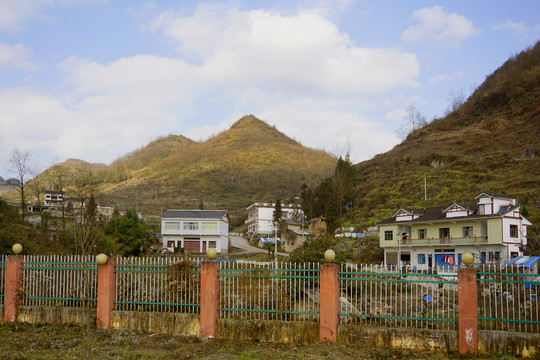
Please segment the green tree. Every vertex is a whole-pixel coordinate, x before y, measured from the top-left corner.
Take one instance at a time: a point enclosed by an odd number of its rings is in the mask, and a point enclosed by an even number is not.
[[[150,245],[153,239],[153,233],[145,221],[139,218],[135,208],[131,208],[126,210],[125,216],[114,215],[112,220],[108,222],[105,228],[105,234],[111,237],[117,245],[119,253],[124,256],[138,256],[146,247]]]

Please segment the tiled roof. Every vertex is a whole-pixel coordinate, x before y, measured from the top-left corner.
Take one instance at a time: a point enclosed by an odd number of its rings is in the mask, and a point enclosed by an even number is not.
[[[227,212],[226,210],[166,210],[161,216],[161,218],[178,218],[199,219],[219,219],[223,217]]]

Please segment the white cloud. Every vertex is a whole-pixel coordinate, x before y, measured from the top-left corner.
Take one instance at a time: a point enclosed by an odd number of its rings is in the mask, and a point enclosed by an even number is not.
[[[107,2],[109,0],[2,0],[0,3],[0,31],[7,31],[12,32],[21,30],[21,29],[26,21],[34,19],[44,20],[49,17],[44,12],[45,9],[49,9],[55,6],[71,6],[85,3],[92,4]]]
[[[429,82],[433,84],[447,81],[455,79],[461,78],[465,75],[460,71],[449,74],[439,74],[435,75],[429,79]]]
[[[149,29],[161,31],[178,42],[181,53],[190,58],[192,63],[199,65],[206,79],[245,86],[268,86],[305,94],[333,94],[341,96],[352,93],[384,91],[397,86],[415,86],[420,67],[415,55],[391,48],[382,49],[356,47],[346,34],[340,31],[335,24],[315,13],[303,12],[290,16],[262,10],[242,11],[222,8],[206,4],[198,6],[193,16],[186,16],[170,12],[163,13],[149,25]]]
[[[24,46],[20,44],[12,45],[0,43],[0,67],[17,68],[21,69],[32,70],[37,67],[27,59],[32,56],[32,51]]]
[[[402,34],[402,39],[405,43],[412,44],[419,44],[429,42],[433,42],[438,44],[443,47],[459,48],[464,40],[468,38],[479,34],[480,30],[474,27],[472,21],[459,14],[453,13],[447,14],[441,6],[434,6],[413,11],[411,18],[420,22],[407,28]]]
[[[105,63],[73,56],[58,65],[65,74],[52,94],[36,88],[0,89],[0,106],[4,115],[0,118],[0,154],[8,154],[15,145],[50,158],[62,159],[76,157],[87,161],[107,163],[163,134],[178,133],[197,139],[204,139],[225,129],[244,114],[251,113],[271,123],[308,146],[329,149],[337,142],[345,142],[347,137],[353,139],[355,159],[365,159],[396,144],[399,139],[379,128],[379,123],[359,115],[361,109],[369,108],[373,99],[384,97],[386,91],[418,85],[416,80],[420,68],[415,55],[395,48],[368,48],[356,46],[335,24],[316,13],[300,11],[295,15],[285,15],[263,10],[242,11],[218,5],[199,5],[191,16],[164,11],[148,28],[167,35],[179,45],[180,55],[174,58],[151,55],[136,55]],[[208,121],[197,116],[208,105],[213,115],[227,119],[220,124],[208,125]]]
[[[540,37],[540,25],[533,26],[529,26],[523,22],[517,22],[513,20],[509,20],[504,23],[492,26],[492,30],[505,30],[525,41],[537,41]]]
[[[401,109],[395,109],[390,111],[385,114],[385,118],[388,120],[395,122],[399,122],[403,120],[407,115],[408,113],[407,109],[399,108]]]

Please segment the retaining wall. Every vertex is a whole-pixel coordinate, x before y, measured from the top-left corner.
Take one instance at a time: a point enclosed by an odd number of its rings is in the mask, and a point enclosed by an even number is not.
[[[82,325],[87,323],[88,317],[86,310],[90,310],[90,320],[91,324],[95,324],[96,320],[96,312],[95,308],[86,309],[79,307],[66,307],[44,306],[34,306],[18,305],[17,321],[32,323],[42,323],[65,324],[75,324]]]

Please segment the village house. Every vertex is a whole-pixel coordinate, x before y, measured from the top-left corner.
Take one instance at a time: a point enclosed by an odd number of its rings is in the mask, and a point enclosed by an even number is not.
[[[439,266],[459,264],[463,253],[470,252],[475,256],[475,262],[492,263],[502,263],[523,254],[522,249],[527,243],[527,227],[532,224],[522,215],[517,200],[508,195],[496,193],[482,193],[477,196],[475,204],[455,203],[448,206],[426,208],[422,209],[402,208],[397,211],[389,218],[379,223],[379,233],[380,245],[384,250],[384,264],[393,265],[409,264],[419,270]]]
[[[249,235],[273,236],[276,230],[276,225],[274,222],[275,203],[255,203],[246,208],[247,216],[245,223],[248,227],[247,231]],[[282,205],[282,219],[293,218],[299,218],[301,213],[301,209],[300,205],[289,204],[287,205]]]
[[[219,254],[228,252],[229,216],[227,210],[166,210],[161,216],[161,231],[163,239],[163,248],[172,252],[176,248],[180,249],[182,248],[187,252],[205,252],[209,248],[215,248]]]
[[[326,232],[327,226],[324,216],[319,216],[321,217],[312,218],[308,223],[308,230],[314,233],[318,234],[322,234]]]
[[[279,231],[281,242],[283,247],[286,252],[292,252],[303,244],[308,237],[312,235],[311,232],[303,228],[304,226],[301,221],[291,218],[281,219],[279,227],[280,231]]]

